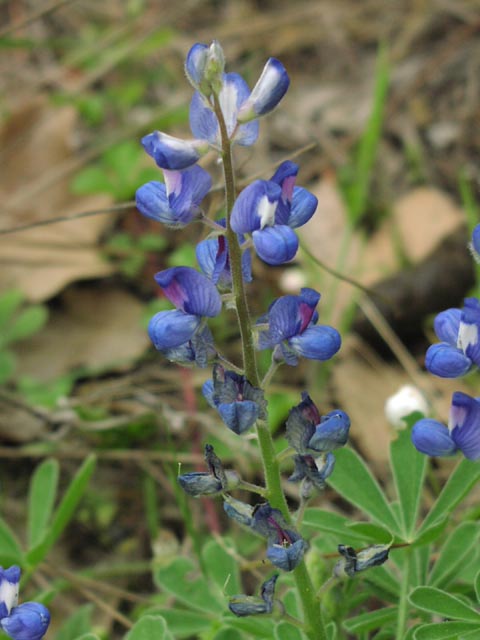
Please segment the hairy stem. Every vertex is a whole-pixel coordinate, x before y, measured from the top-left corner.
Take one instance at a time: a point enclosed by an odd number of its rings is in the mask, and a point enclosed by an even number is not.
[[[228,242],[233,294],[241,337],[244,372],[248,381],[255,387],[260,386],[255,347],[241,265],[242,252],[237,237],[230,224],[230,218],[236,195],[231,142],[218,98],[215,95],[213,105],[219,124],[222,146],[222,153],[226,198],[226,237]],[[272,437],[267,423],[258,420],[256,428],[263,463],[266,487],[266,497],[273,507],[281,510],[288,523],[292,521],[284,493],[282,489],[280,471]],[[322,619],[320,605],[316,598],[312,582],[303,560],[294,571],[295,580],[302,604],[305,620],[305,633],[310,640],[326,640],[326,634]]]
[[[396,640],[403,640],[405,634],[408,614],[408,601],[407,599],[409,591],[410,581],[410,577],[412,562],[412,548],[407,547],[404,554],[402,572],[402,578],[400,588],[400,593],[397,618]]]

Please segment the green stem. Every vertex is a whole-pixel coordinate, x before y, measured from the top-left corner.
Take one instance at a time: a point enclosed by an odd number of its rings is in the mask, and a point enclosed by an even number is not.
[[[232,280],[232,288],[241,338],[244,372],[247,379],[253,386],[260,387],[260,380],[258,372],[255,347],[241,265],[242,252],[236,234],[232,229],[230,223],[231,212],[236,198],[235,181],[232,153],[232,147],[218,98],[214,96],[213,106],[219,125],[222,144],[222,154],[226,199],[226,237],[228,242],[230,265]],[[267,424],[259,420],[256,427],[259,445],[263,462],[266,487],[266,497],[271,505],[281,511],[289,525],[292,520],[281,484],[280,470],[271,434]],[[316,598],[312,581],[303,560],[293,571],[297,588],[302,604],[305,620],[305,632],[309,640],[327,640],[319,602]]]
[[[397,619],[396,640],[403,640],[406,629],[408,614],[408,600],[407,600],[410,584],[410,577],[412,562],[412,548],[406,547],[403,559],[402,576],[399,599]]]

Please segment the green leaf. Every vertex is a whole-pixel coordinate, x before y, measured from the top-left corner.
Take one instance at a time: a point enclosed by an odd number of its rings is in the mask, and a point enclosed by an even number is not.
[[[384,566],[379,566],[364,573],[366,581],[379,588],[382,593],[382,597],[386,599],[392,598],[396,601],[399,595],[399,584],[398,579],[393,576]]]
[[[445,587],[451,577],[455,575],[458,568],[467,556],[471,554],[472,550],[478,543],[479,532],[479,528],[477,524],[473,522],[463,522],[450,534],[441,548],[440,554],[437,560],[434,564],[428,582],[432,586],[441,587]]]
[[[96,634],[89,632],[75,638],[75,640],[103,640]],[[57,638],[54,639],[57,640]]]
[[[249,616],[241,618],[232,617],[228,617],[228,624],[246,633],[248,638],[259,638],[267,640],[272,640],[272,620],[270,617],[262,618],[262,616]]]
[[[91,617],[93,609],[93,604],[88,604],[80,607],[61,624],[60,628],[55,635],[55,640],[76,640],[80,637],[84,637],[91,630]]]
[[[363,536],[365,540],[370,542],[388,544],[392,542],[392,536],[389,531],[378,525],[368,522],[354,522],[346,526]]]
[[[441,535],[449,521],[448,516],[444,516],[437,521],[433,523],[425,528],[422,527],[422,533],[417,535],[412,547],[418,547],[426,545],[437,539]]]
[[[244,636],[241,635],[239,631],[231,627],[223,627],[219,632],[215,634],[213,640],[243,640]]]
[[[201,577],[195,577],[198,572],[193,562],[189,559],[185,557],[177,557],[168,566],[158,568],[154,570],[154,578],[157,585],[163,590],[175,596],[179,602],[183,603],[189,608],[205,613],[209,612],[215,614],[222,613],[226,607],[226,602],[221,595],[217,586],[208,582]]]
[[[56,460],[50,459],[45,461],[37,467],[31,478],[29,490],[28,503],[27,534],[27,543],[29,549],[37,545],[42,541],[46,534],[47,526],[51,516],[57,493],[59,470],[59,465]]]
[[[242,589],[240,579],[238,562],[234,559],[234,547],[230,539],[222,538],[222,546],[214,540],[210,540],[205,546],[202,553],[204,561],[204,565],[210,578],[216,583],[222,593],[228,596],[241,593]]]
[[[327,639],[330,640],[336,640],[337,638],[337,628],[335,622],[330,622],[326,627],[326,631]]]
[[[478,633],[478,626],[467,622],[447,621],[446,622],[423,625],[418,628],[413,635],[414,640],[459,640],[459,635],[461,632],[470,631],[473,629]]]
[[[475,589],[476,596],[477,598],[477,600],[480,604],[480,571],[478,571],[475,577],[474,585]]]
[[[175,640],[169,631],[167,624],[164,618],[160,616],[146,615],[139,619],[125,637],[125,640]]]
[[[328,481],[329,485],[350,503],[368,515],[376,522],[390,531],[400,535],[399,528],[387,499],[367,466],[357,453],[350,449],[344,447],[336,452],[336,464],[335,471]]]
[[[43,541],[38,545],[30,550],[27,555],[27,559],[30,564],[35,565],[43,560],[62,533],[74,514],[78,504],[84,493],[95,468],[96,463],[96,459],[94,455],[90,455],[84,462],[73,478],[62,499],[53,516],[51,524]]]
[[[200,632],[210,629],[212,625],[212,619],[199,613],[184,609],[173,608],[167,609],[159,609],[158,612],[166,621],[171,632],[176,639],[184,638],[197,637]]]
[[[385,624],[396,620],[398,609],[397,607],[388,607],[373,611],[369,611],[348,619],[343,622],[343,627],[350,633],[365,633],[379,628]]]
[[[446,618],[452,618],[470,622],[475,622],[480,625],[480,614],[462,600],[440,589],[433,587],[418,587],[410,593],[409,599],[412,605],[418,608]]]
[[[463,499],[477,482],[480,478],[480,465],[467,459],[462,459],[457,466],[451,475],[447,483],[443,488],[432,508],[424,520],[420,529],[420,533],[423,533],[428,527],[453,511],[453,510]]]
[[[390,444],[390,456],[397,493],[399,499],[401,516],[405,541],[412,541],[422,493],[422,489],[428,458],[416,450],[411,441],[411,429],[403,429],[399,434],[397,439]]]
[[[27,338],[33,335],[42,329],[48,318],[48,312],[46,307],[39,305],[28,307],[20,312],[14,319],[14,320],[4,333],[4,340],[9,343]]]
[[[17,358],[14,354],[7,350],[0,350],[0,385],[1,385],[8,381],[14,372],[16,367]]]
[[[8,525],[1,517],[0,519],[0,565],[6,565],[17,564],[22,565],[24,562],[23,552],[18,541]]]
[[[24,300],[24,294],[19,290],[10,290],[0,294],[0,328],[2,335],[5,328],[6,324],[10,322],[15,312],[20,306]]]
[[[350,521],[348,518],[332,512],[316,508],[307,508],[302,522],[302,527],[306,527],[310,530],[327,533],[331,534],[338,537],[338,541],[348,545],[363,544],[366,540],[365,536],[361,533],[357,533],[353,528],[349,526]]]
[[[287,622],[281,622],[274,628],[274,638],[277,640],[306,640],[306,637],[299,628]]]

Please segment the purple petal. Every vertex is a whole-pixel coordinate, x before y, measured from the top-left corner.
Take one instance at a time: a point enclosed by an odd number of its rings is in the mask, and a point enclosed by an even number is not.
[[[175,216],[170,209],[165,186],[162,182],[152,181],[141,186],[136,192],[135,200],[137,208],[141,214],[147,217],[172,226],[176,224]]]
[[[217,409],[224,423],[236,434],[242,434],[253,426],[258,418],[259,414],[259,409],[258,404],[252,401],[244,400],[245,401],[234,402],[226,404],[222,403],[217,406]]]
[[[163,169],[177,170],[184,169],[194,164],[202,155],[208,151],[208,143],[204,140],[182,140],[157,131],[156,131],[142,138],[141,142],[148,154],[153,157],[157,165]]]
[[[208,57],[208,52],[209,48],[206,44],[197,43],[192,46],[187,55],[185,65],[185,72],[192,85],[196,88],[202,82]]]
[[[471,460],[476,460],[480,459],[480,402],[464,393],[458,392],[453,393],[449,422],[449,426],[452,438],[456,445],[461,450],[465,457]]]
[[[277,183],[282,189],[282,193],[275,216],[275,220],[276,224],[287,225],[290,214],[295,183],[298,172],[298,165],[290,161],[284,161],[277,169],[270,181]]]
[[[332,327],[325,325],[308,327],[302,334],[290,338],[288,342],[298,355],[311,359],[324,361],[330,359],[340,349],[341,343],[341,337],[337,330]]]
[[[220,313],[222,304],[220,296],[214,284],[204,275],[190,267],[174,267],[158,273],[153,277],[163,290],[166,296],[177,308],[182,310],[189,314],[200,316],[215,317]]]
[[[190,214],[196,213],[199,205],[210,189],[212,184],[211,178],[207,171],[197,165],[180,172],[164,170],[164,178],[171,209],[176,212],[179,216],[186,212]]]
[[[2,630],[14,640],[40,640],[45,634],[50,622],[50,614],[44,605],[33,602],[28,602],[13,608],[10,615],[0,620],[0,626]]]
[[[464,354],[462,350],[451,346],[444,342],[430,345],[426,353],[425,360],[425,366],[429,372],[440,377],[447,378],[454,378],[465,375],[470,369],[472,365],[471,360]]]
[[[297,228],[308,222],[315,212],[318,204],[318,199],[311,193],[307,190],[301,187],[295,187],[293,197],[292,205],[289,217],[286,223],[293,228]]]
[[[189,120],[191,131],[196,138],[209,141],[213,145],[220,146],[220,132],[217,117],[202,95],[198,91],[194,93],[191,101],[189,115]]]
[[[479,338],[480,328],[480,302],[475,298],[466,298],[463,306],[458,336],[457,346],[462,349],[469,358],[478,366],[480,365],[480,342]]]
[[[320,298],[320,294],[314,290],[309,288],[302,288],[300,296],[289,295],[281,297],[272,304],[269,310],[268,317],[269,326],[268,337],[270,344],[277,344],[302,332],[306,329],[314,317],[315,313],[315,308]]]
[[[158,312],[150,321],[148,328],[148,334],[156,349],[162,351],[178,347],[189,341],[197,330],[201,322],[201,318],[199,316],[187,314],[182,311],[176,310]]]
[[[279,265],[288,262],[294,258],[298,250],[299,242],[295,232],[288,226],[284,225],[266,226],[261,230],[254,231],[252,235],[254,246],[257,254],[265,263],[272,265]]]
[[[411,435],[412,441],[416,449],[422,453],[433,457],[440,456],[447,456],[452,455],[458,450],[452,438],[449,430],[444,424],[432,419],[423,419],[414,424]]]
[[[447,343],[453,347],[457,347],[457,342],[460,323],[462,313],[461,309],[455,308],[451,308],[441,312],[435,317],[434,324],[434,329],[436,334],[440,341]]]
[[[224,75],[224,80],[222,88],[219,95],[219,100],[222,112],[223,113],[229,138],[233,137],[234,142],[243,146],[251,146],[256,142],[258,135],[258,122],[252,122],[238,126],[237,121],[238,112],[242,104],[244,104],[250,95],[250,91],[248,86],[244,79],[239,75],[235,73],[229,73]]]
[[[287,73],[283,65],[277,59],[271,58],[267,61],[260,77],[247,101],[243,104],[238,116],[239,122],[247,122],[252,119],[265,114],[273,110],[283,97],[289,87],[290,81]]]
[[[254,231],[274,224],[275,220],[275,213],[281,194],[281,188],[276,184],[272,182],[263,180],[256,180],[245,188],[238,196],[233,207],[230,220],[232,229],[239,234],[250,233]]]
[[[307,546],[303,539],[299,539],[291,545],[287,546],[274,544],[267,548],[267,558],[277,567],[285,571],[291,571],[301,562]]]

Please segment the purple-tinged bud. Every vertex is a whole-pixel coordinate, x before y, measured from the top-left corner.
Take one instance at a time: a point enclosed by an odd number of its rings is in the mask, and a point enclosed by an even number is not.
[[[229,608],[232,613],[238,617],[242,617],[250,615],[268,614],[272,612],[273,608],[275,585],[279,574],[275,574],[268,580],[262,584],[260,597],[250,596],[243,595],[243,594],[232,596],[229,602]]]
[[[187,55],[185,66],[185,72],[188,79],[194,88],[198,90],[204,95],[208,97],[212,92],[218,94],[222,85],[222,79],[225,63],[224,53],[220,45],[217,41],[213,41],[210,46],[198,43],[193,46]]]
[[[301,561],[308,546],[304,540],[300,538],[291,544],[274,544],[268,547],[266,555],[269,560],[278,568],[288,572],[293,570]]]
[[[183,140],[161,132],[156,131],[143,137],[141,141],[146,151],[155,161],[160,168],[170,170],[180,170],[185,169],[196,163],[202,155],[208,152],[209,145],[207,140]]]
[[[391,545],[379,544],[374,544],[356,553],[352,547],[342,545],[338,545],[338,551],[344,557],[336,563],[333,572],[334,576],[340,578],[345,576],[352,577],[357,573],[364,571],[372,567],[379,566],[385,563],[388,558]]]
[[[242,105],[238,113],[237,120],[241,123],[245,123],[271,111],[276,107],[285,94],[288,89],[290,82],[288,75],[282,63],[274,58],[270,58],[267,62],[260,77],[247,100]]]
[[[452,438],[449,429],[443,424],[433,419],[425,418],[415,423],[412,429],[411,438],[416,449],[422,453],[434,457],[452,455],[458,450]]]
[[[461,349],[452,346],[445,342],[441,342],[430,346],[426,352],[425,361],[425,367],[431,373],[437,376],[445,378],[454,378],[462,376],[469,372],[472,367],[472,362]]]
[[[41,640],[46,632],[50,622],[50,614],[46,607],[41,604],[33,602],[27,602],[13,608],[10,615],[0,620],[0,628],[14,640]]]

